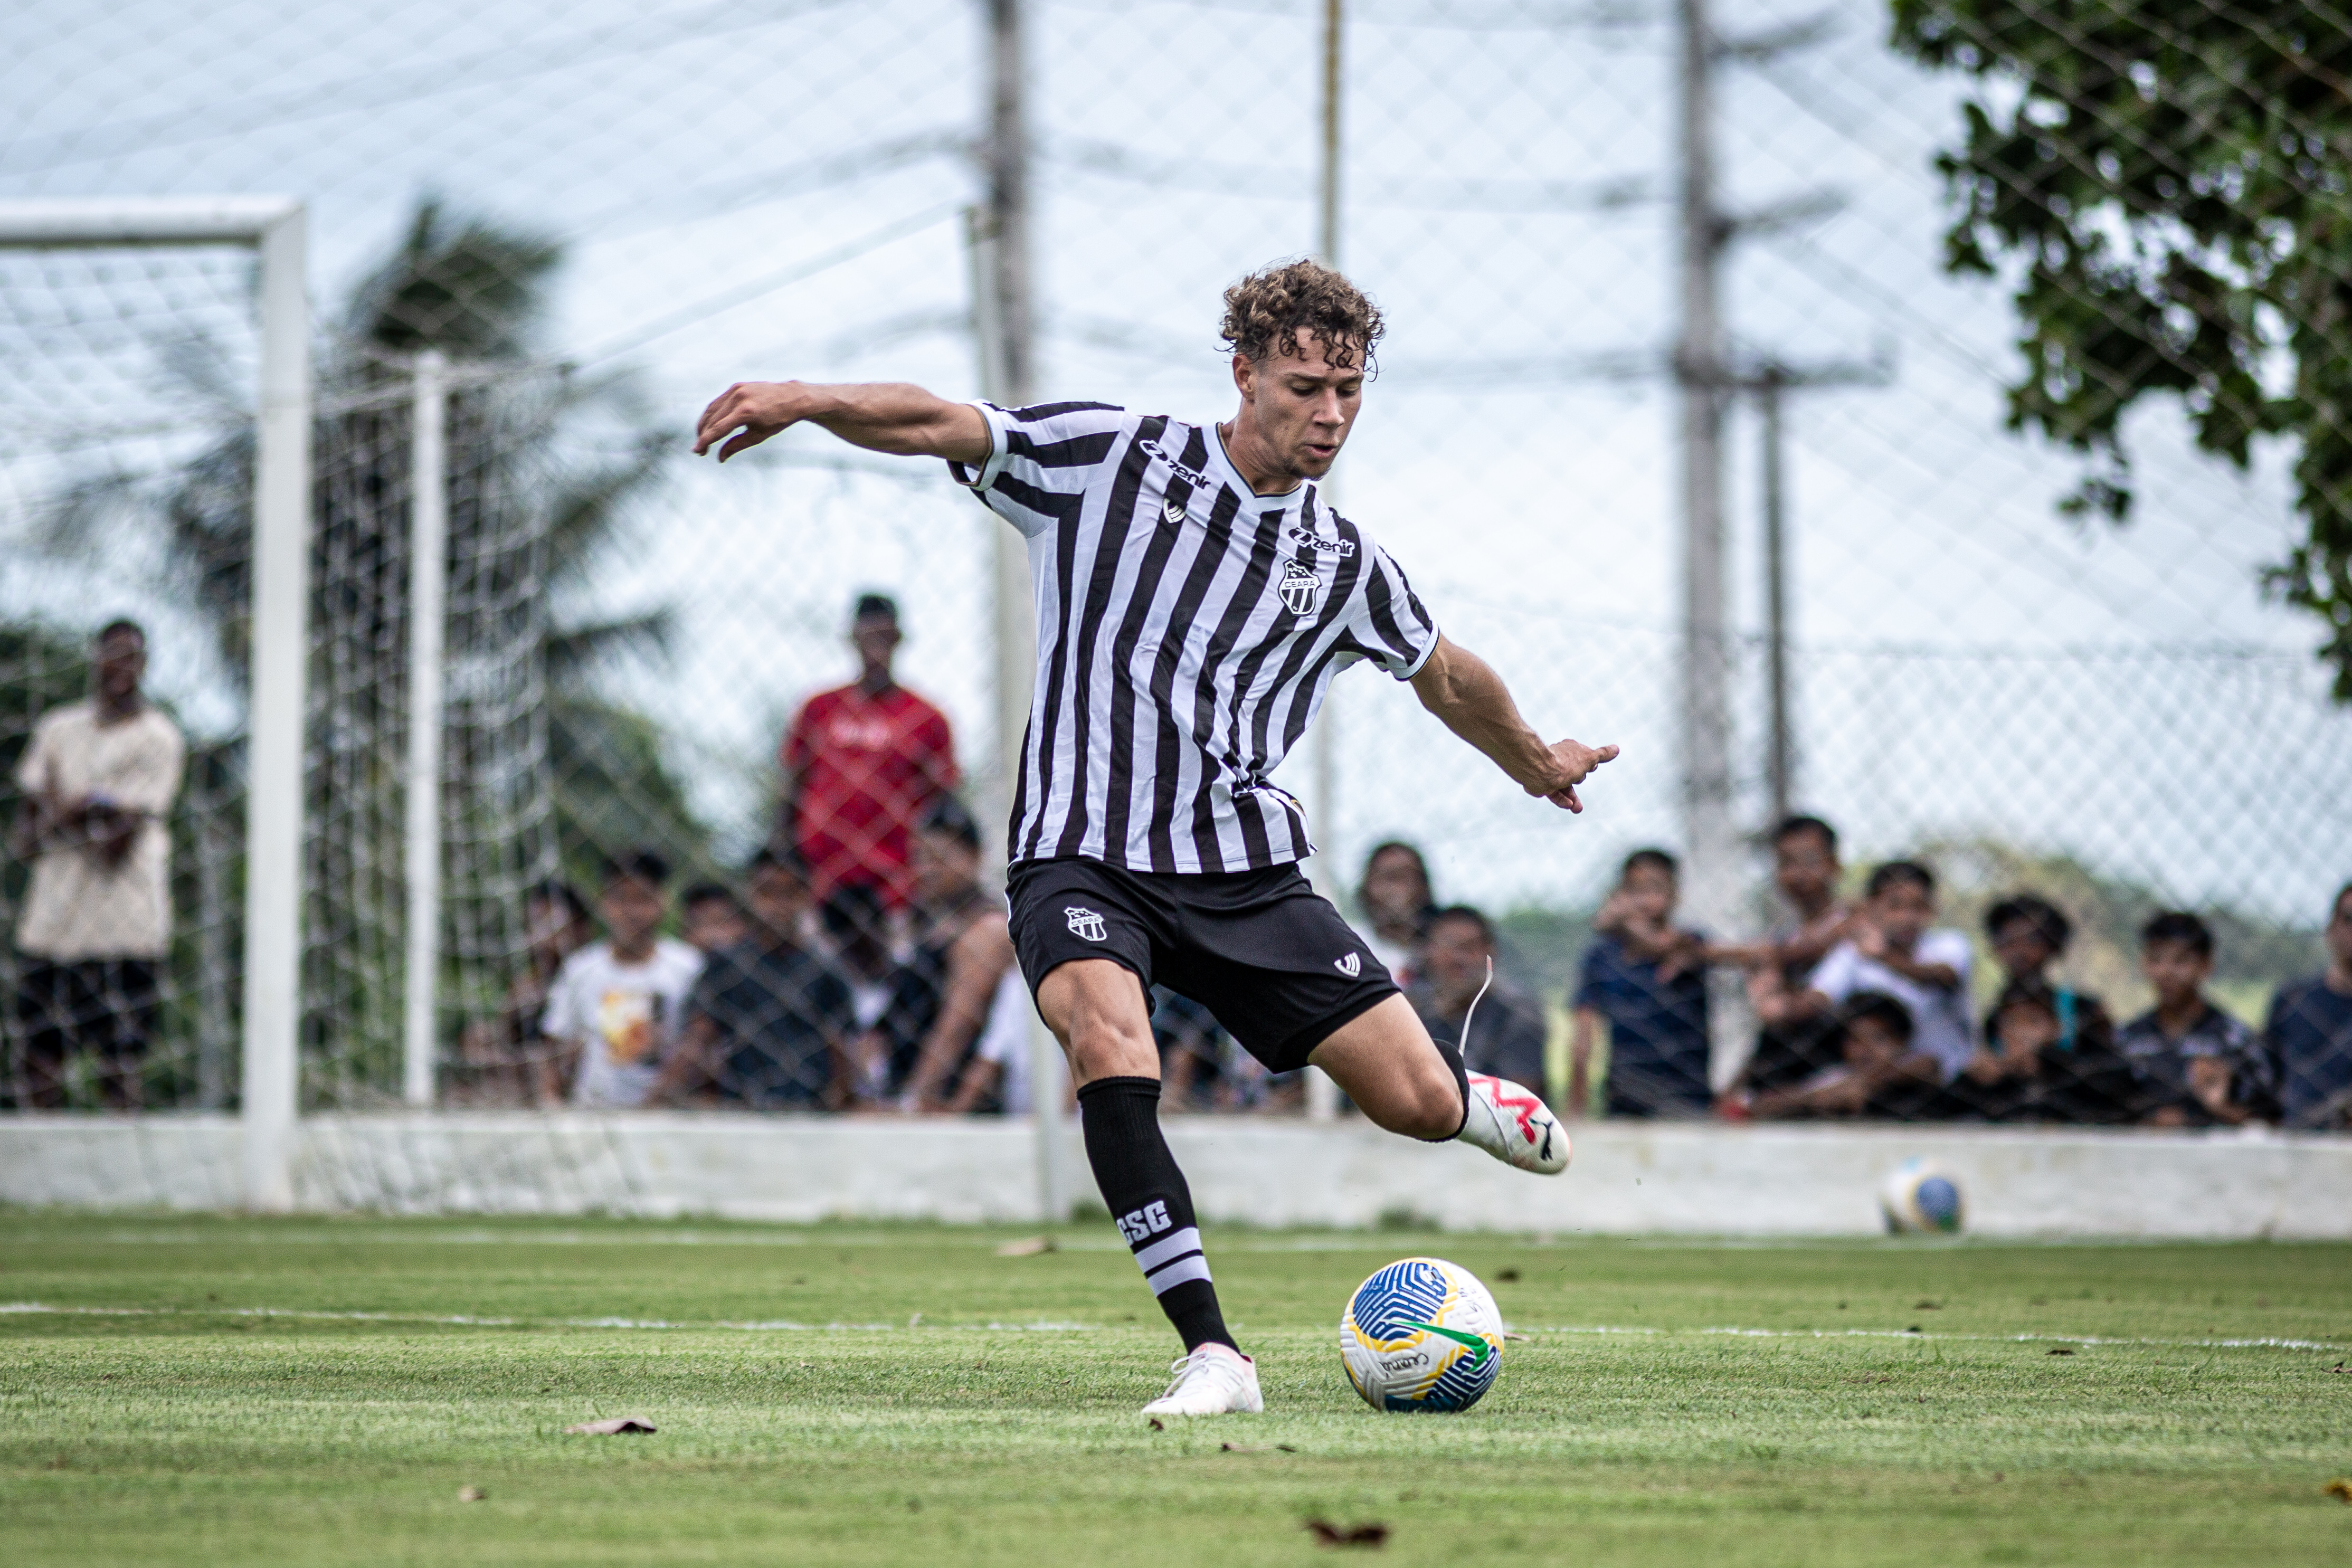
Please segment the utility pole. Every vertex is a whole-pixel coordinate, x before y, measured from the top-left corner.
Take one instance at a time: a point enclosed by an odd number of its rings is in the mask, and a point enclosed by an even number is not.
[[[1034,310],[1032,291],[1022,0],[985,0],[989,35],[989,119],[982,152],[986,204],[971,223],[975,328],[985,396],[1003,406],[1020,408],[1034,401]],[[1034,664],[1034,613],[1026,544],[1010,527],[993,523],[992,539],[1000,820],[1007,821],[1005,860],[1012,860],[1010,808],[1020,773]],[[1065,1082],[1062,1051],[1033,1009],[1030,1012],[1030,1075],[1040,1218],[1052,1223],[1067,1218],[1074,1194],[1063,1145]]]
[[[1871,361],[1832,361],[1800,367],[1769,359],[1752,372],[1734,378],[1729,384],[1756,397],[1760,425],[1764,585],[1766,615],[1768,731],[1765,760],[1772,825],[1787,818],[1795,800],[1797,758],[1790,702],[1787,513],[1784,406],[1789,392],[1834,386],[1884,386],[1892,380],[1892,362],[1884,350]]]
[[[1325,0],[1323,21],[1317,256],[1326,267],[1339,268],[1340,236],[1341,126],[1344,0]],[[1312,821],[1322,841],[1322,851],[1310,862],[1318,892],[1337,905],[1343,891],[1335,856],[1338,847],[1338,683],[1329,686],[1310,738]],[[1309,1121],[1328,1122],[1337,1118],[1339,1097],[1336,1084],[1322,1071],[1309,1067],[1304,1083],[1305,1108]],[[1319,489],[1326,505],[1337,506],[1337,473],[1323,479]]]
[[[1762,466],[1769,729],[1767,765],[1771,825],[1786,820],[1790,810],[1792,787],[1787,661],[1788,637],[1785,541],[1785,502],[1782,439],[1782,396],[1789,381],[1782,366],[1768,364],[1756,380],[1763,445]]]
[[[1680,337],[1673,360],[1680,390],[1683,471],[1683,621],[1680,651],[1681,788],[1685,857],[1684,899],[1695,920],[1709,929],[1725,930],[1737,915],[1738,837],[1733,824],[1723,557],[1725,540],[1721,443],[1727,377],[1726,345],[1719,315],[1719,267],[1732,228],[1717,207],[1714,185],[1711,75],[1717,47],[1702,0],[1678,0],[1680,43]]]

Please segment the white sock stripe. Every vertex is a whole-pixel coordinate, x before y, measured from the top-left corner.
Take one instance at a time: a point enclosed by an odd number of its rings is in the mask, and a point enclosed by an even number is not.
[[[1169,1236],[1135,1250],[1134,1255],[1139,1264],[1147,1274],[1165,1262],[1183,1253],[1202,1251],[1200,1236],[1197,1227],[1187,1227],[1174,1232]]]
[[[1195,1280],[1206,1281],[1212,1279],[1204,1255],[1194,1252],[1145,1277],[1155,1294],[1161,1294],[1180,1284]]]

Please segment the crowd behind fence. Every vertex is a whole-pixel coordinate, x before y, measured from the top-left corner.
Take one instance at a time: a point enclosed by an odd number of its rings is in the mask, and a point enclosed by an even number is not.
[[[2312,653],[2333,622],[2292,615],[2262,595],[2259,573],[2308,538],[2326,543],[2328,408],[2292,386],[2233,452],[2215,413],[2250,396],[2209,340],[2273,319],[2274,339],[2242,349],[2253,378],[2323,383],[2338,328],[2304,308],[2277,257],[2199,262],[2217,288],[2277,277],[2198,330],[2179,273],[2081,262],[2045,274],[1996,246],[1983,287],[1943,270],[1954,203],[1985,190],[1964,112],[1979,62],[2036,58],[2034,7],[1720,5],[1708,23],[1721,222],[1721,385],[1696,376],[1663,286],[1692,215],[1676,209],[1675,27],[1703,9],[1385,0],[1349,6],[1341,260],[1396,325],[1338,482],[1455,640],[1490,656],[1539,725],[1626,748],[1570,822],[1519,797],[1383,682],[1345,681],[1328,719],[1319,881],[1381,931],[1434,1028],[1486,943],[1503,977],[1471,1037],[1603,1113],[2340,1124],[2345,919],[2328,902],[2352,872],[2352,722]],[[978,200],[989,6],[789,6],[714,40],[682,10],[589,9],[519,54],[499,30],[528,9],[416,4],[367,17],[410,62],[356,89],[329,6],[300,28],[227,49],[198,6],[140,47],[181,50],[172,69],[111,59],[76,95],[0,92],[0,197],[297,183],[317,200],[319,277],[301,980],[301,1098],[312,1110],[399,1104],[413,951],[404,861],[418,383],[427,353],[444,362],[441,877],[428,1083],[452,1107],[564,1101],[598,1083],[761,1109],[1017,1105],[1027,1090],[990,943],[1003,801],[992,673],[992,523],[935,467],[854,454],[794,434],[715,472],[678,460],[679,433],[710,392],[751,372],[922,381],[976,391],[975,306],[961,213]],[[245,900],[255,329],[249,257],[186,246],[0,254],[0,910],[13,932],[1,1097],[19,1106],[226,1108],[236,1103]],[[1249,267],[1308,248],[1317,139],[1295,61],[1311,56],[1322,5],[1028,5],[1038,373],[1054,392],[1216,413],[1229,396],[1211,331],[1218,289]],[[2140,48],[2149,26],[2119,7],[2060,51],[2099,80],[2041,80],[2016,183],[2033,211],[2170,211],[2159,191],[2204,187],[2218,109],[2198,109],[2198,65],[2299,58],[2264,12]],[[1652,844],[1688,858],[1675,398],[1719,399],[1730,819],[1742,829],[1739,893],[1694,937],[1627,906],[1656,895]],[[108,622],[142,628],[149,712],[178,734],[177,793],[125,839],[126,809],[61,810],[27,828],[36,725],[90,693]],[[53,930],[22,938],[39,854],[151,856],[169,937],[88,953]],[[1186,998],[1162,998],[1169,1073],[1198,1108],[1287,1110],[1296,1085],[1265,1080]],[[1864,949],[1898,923],[1866,889],[1888,863],[1932,872],[1938,987]],[[1783,802],[1840,830],[1843,871],[1809,910],[1786,894]],[[845,826],[860,792],[841,758],[929,718],[947,734]],[[562,998],[564,963],[604,942],[649,953],[666,988]],[[2043,900],[2072,928],[2039,967],[2005,964],[1988,916],[2018,894]],[[861,594],[893,601],[894,686],[858,692],[869,663],[850,643]],[[1425,857],[1412,925],[1361,892],[1390,839]],[[0,82],[66,78],[78,37],[29,18]],[[2117,364],[2086,365],[2052,300],[2135,333]],[[1786,507],[1789,625],[1776,637],[1765,583],[1766,514]],[[750,130],[724,176],[677,180],[722,110]],[[2204,940],[2158,916],[2194,915],[2210,938],[2211,1014],[2166,990]],[[2323,142],[2329,119],[2263,71],[2230,76]],[[2105,488],[2061,521],[2084,445]],[[240,72],[267,67],[285,96],[232,104]],[[2183,392],[2187,418],[2119,395],[2145,385]],[[68,770],[112,748],[118,727],[88,725]],[[765,1033],[799,1041],[789,1071],[742,1042]],[[614,865],[664,901],[607,904]],[[1764,369],[1789,372],[1769,428],[1756,403]],[[1772,764],[1775,663],[1792,740]],[[2042,311],[2024,378],[2017,300]]]

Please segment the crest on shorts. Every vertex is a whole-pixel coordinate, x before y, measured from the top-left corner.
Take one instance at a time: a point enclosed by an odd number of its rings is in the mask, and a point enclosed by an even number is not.
[[[1334,961],[1335,967],[1340,973],[1350,978],[1358,977],[1360,972],[1360,958],[1358,954],[1351,952]]]
[[[1304,617],[1314,613],[1320,598],[1322,584],[1313,566],[1303,560],[1290,559],[1284,562],[1282,577],[1278,591],[1285,605],[1293,615]]]
[[[1097,913],[1081,906],[1068,906],[1065,911],[1067,927],[1072,933],[1089,942],[1101,942],[1107,940],[1107,927],[1104,916]]]

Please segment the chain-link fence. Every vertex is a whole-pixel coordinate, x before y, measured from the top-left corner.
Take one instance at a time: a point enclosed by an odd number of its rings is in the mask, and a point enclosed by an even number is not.
[[[1981,914],[2007,893],[2046,896],[2075,927],[2022,1061],[2072,1051],[2084,996],[2120,1029],[2154,1004],[2139,930],[2160,909],[2196,911],[2217,939],[2209,995],[2259,1033],[2282,993],[2289,1015],[2219,1101],[2171,1102],[2181,1118],[2325,1120],[2352,1061],[2352,961],[2323,929],[2352,860],[2352,721],[2328,695],[2347,602],[2334,366],[2349,361],[2324,257],[2342,199],[2339,58],[2352,24],[2303,8],[2075,8],[1361,0],[1340,6],[1337,253],[1392,327],[1338,484],[1454,638],[1493,660],[1539,727],[1624,745],[1574,821],[1527,800],[1385,681],[1352,676],[1329,715],[1328,794],[1291,763],[1339,888],[1391,837],[1421,846],[1437,898],[1498,917],[1507,975],[1549,1019],[1551,1087],[1568,1091],[1582,1011],[1690,990],[1682,965],[1612,925],[1626,973],[1592,979],[1591,925],[1635,847],[1674,849],[1708,936],[1728,944],[1790,923],[1765,829],[1784,807],[1841,830],[1846,899],[1880,861],[1922,859],[1973,970],[1952,1004],[1979,1048],[2005,986]],[[1321,241],[1323,3],[1039,4],[310,7],[284,21],[119,1],[14,18],[0,88],[0,198],[291,191],[311,204],[317,333],[302,1041],[304,1103],[357,1109],[404,1098],[415,383],[425,353],[446,362],[439,933],[429,1090],[444,1104],[520,1103],[576,1092],[593,1034],[634,1094],[767,1105],[1016,1101],[1012,1057],[972,1071],[990,998],[953,995],[957,941],[983,918],[955,823],[910,833],[951,783],[996,847],[1003,810],[991,520],[934,465],[872,456],[798,431],[719,470],[680,455],[694,412],[736,378],[911,379],[954,396],[982,391],[972,238],[1004,195],[991,118],[992,26],[1020,12],[1035,391],[1216,417],[1233,399],[1213,329],[1225,284]],[[254,355],[249,256],[152,247],[0,254],[0,481],[9,547],[0,575],[0,756],[14,779],[37,719],[86,690],[91,632],[121,615],[146,629],[149,690],[186,741],[167,858],[173,924],[135,1071],[109,1073],[107,1044],[40,1023],[27,977],[82,959],[34,932],[14,947],[6,1093],[17,1103],[227,1105],[237,1083]],[[593,1019],[556,994],[562,962],[615,918],[607,870],[639,849],[667,862],[645,948],[668,973]],[[2017,1088],[2034,1074],[1953,1056],[1932,1089],[1994,1077],[1967,1105],[1879,1083],[1881,1113],[2128,1119]],[[730,959],[698,993],[687,937],[717,950],[782,919],[843,981],[822,997]],[[1818,1030],[1797,1057],[1737,1080],[1764,1113],[1843,1113],[1769,1096],[1842,1073],[1846,1037]],[[1708,1094],[1726,1088],[1754,1034],[1738,977],[1809,964],[1720,964]],[[895,600],[900,702],[862,674],[852,612],[862,593]],[[1205,1035],[1200,1103],[1286,1103]],[[1582,1059],[1597,1104],[1639,1077],[1622,1019]],[[32,853],[90,853],[57,837],[11,854],[5,913],[21,920]],[[725,1043],[768,1031],[798,1042],[781,1077]],[[2335,1056],[2290,1110],[2280,1051]],[[710,1032],[695,1067],[661,1077],[670,1041],[695,1018]]]

